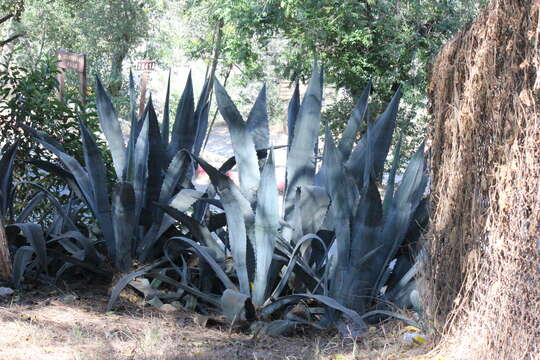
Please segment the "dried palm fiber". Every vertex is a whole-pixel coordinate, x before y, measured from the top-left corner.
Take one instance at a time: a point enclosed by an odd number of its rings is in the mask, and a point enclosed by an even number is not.
[[[431,227],[427,237],[430,258],[426,275],[428,308],[431,316],[445,319],[439,346],[435,351],[449,359],[540,359],[540,163],[539,74],[540,0],[493,0],[477,20],[443,47],[432,66],[429,90],[432,118],[430,133],[431,146],[432,210]]]

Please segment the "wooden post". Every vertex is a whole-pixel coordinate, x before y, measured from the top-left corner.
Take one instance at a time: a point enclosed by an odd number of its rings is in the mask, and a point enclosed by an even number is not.
[[[137,117],[141,118],[144,111],[146,94],[146,90],[148,79],[149,72],[145,71],[142,74],[140,89],[139,113]]]
[[[12,267],[10,255],[8,246],[7,237],[4,225],[3,219],[0,215],[0,277],[7,280],[12,277]]]
[[[86,55],[84,54],[78,54],[69,52],[63,49],[57,50],[58,66],[59,71],[58,76],[59,87],[58,96],[59,101],[63,101],[63,95],[65,88],[65,70],[73,70],[79,73],[79,88],[81,96],[81,102],[83,106],[85,105],[87,92],[87,77],[86,70],[87,72]]]
[[[150,72],[154,71],[156,62],[152,60],[142,60],[137,62],[136,71],[142,71],[140,87],[139,113],[138,115],[140,119],[144,111],[147,85],[149,80]]]

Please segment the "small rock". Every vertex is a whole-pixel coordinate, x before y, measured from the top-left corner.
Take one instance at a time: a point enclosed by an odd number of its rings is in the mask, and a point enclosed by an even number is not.
[[[183,308],[182,304],[178,301],[172,301],[171,304],[173,306],[178,310],[182,310]]]
[[[403,339],[404,343],[412,345],[413,344],[420,345],[425,343],[428,341],[428,337],[422,333],[408,332],[403,335]]]
[[[14,293],[14,290],[10,288],[6,287],[0,287],[0,297],[7,296],[8,296]]]
[[[78,300],[78,296],[72,294],[68,294],[68,295],[63,296],[59,298],[60,301],[64,303],[71,303],[77,300]]]
[[[171,313],[177,311],[176,307],[170,304],[163,304],[159,309],[159,310],[167,313]]]

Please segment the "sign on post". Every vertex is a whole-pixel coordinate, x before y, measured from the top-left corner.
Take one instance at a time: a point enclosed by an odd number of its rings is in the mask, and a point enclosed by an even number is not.
[[[145,104],[146,90],[150,72],[154,71],[155,69],[156,62],[152,60],[139,60],[136,65],[136,71],[142,71],[141,83],[140,88],[141,86],[141,91],[139,105],[139,118],[142,116],[144,109]]]
[[[79,73],[79,88],[81,96],[81,102],[84,106],[87,93],[87,77],[86,70],[87,72],[86,54],[78,54],[69,52],[64,49],[57,50],[57,54],[59,73],[58,75],[59,87],[58,97],[61,102],[65,87],[65,70],[71,70]]]

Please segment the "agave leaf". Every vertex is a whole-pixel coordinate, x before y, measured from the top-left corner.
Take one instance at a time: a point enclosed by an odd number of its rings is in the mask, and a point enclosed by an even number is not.
[[[129,183],[121,182],[115,185],[113,192],[112,210],[114,223],[115,247],[115,264],[118,269],[122,271],[128,270],[131,266],[134,230],[136,225],[135,211],[136,199],[133,186]]]
[[[103,87],[99,77],[96,76],[96,106],[100,121],[101,127],[106,138],[110,149],[116,174],[117,174],[118,179],[121,179],[126,165],[126,150],[124,145],[124,141],[117,115],[110,98]]]
[[[212,237],[210,232],[207,227],[202,224],[191,217],[172,207],[164,204],[155,203],[159,207],[165,211],[173,218],[179,221],[185,225],[189,230],[194,238],[206,246],[220,254],[224,256],[223,250],[221,248]]]
[[[225,210],[229,235],[229,239],[236,272],[239,280],[240,287],[240,291],[246,295],[250,295],[250,288],[247,267],[247,227],[253,224],[253,214],[250,203],[242,194],[240,190],[231,179],[221,173],[209,164],[198,158],[199,163],[209,176],[211,181],[217,189],[222,201]]]
[[[98,217],[99,213],[97,209],[92,183],[89,174],[81,164],[75,159],[53,145],[49,143],[43,138],[36,138],[43,146],[57,156],[74,178],[88,206],[95,216]]]
[[[155,268],[167,262],[167,259],[159,259],[153,263],[145,266],[138,270],[125,275],[117,282],[112,290],[107,306],[106,311],[111,311],[113,306],[121,292],[132,280],[136,278],[146,274]]]
[[[129,76],[129,87],[130,109],[130,119],[131,127],[132,129],[135,125],[137,121],[136,110],[136,97],[135,84],[133,74],[131,69],[130,67]]]
[[[255,335],[279,336],[282,336],[287,333],[293,328],[300,323],[304,323],[308,324],[307,321],[280,320],[275,320],[270,322],[265,322],[259,321],[257,322],[251,327],[256,329],[254,331]]]
[[[345,129],[341,137],[338,147],[344,159],[348,159],[350,155],[361,124],[367,113],[369,96],[372,88],[372,82],[369,81],[359,98],[348,121]]]
[[[233,290],[237,290],[237,288],[221,268],[214,258],[205,249],[195,242],[190,239],[183,237],[171,237],[165,247],[171,242],[174,241],[178,241],[186,244],[192,247],[195,252],[202,258],[205,260],[215,273],[225,287],[225,288]]]
[[[33,249],[36,254],[38,261],[43,272],[48,273],[47,269],[48,261],[47,251],[46,244],[42,228],[39,224],[31,223],[15,223],[7,226],[7,228],[12,227],[17,227],[22,231],[25,238],[27,242],[31,245]]]
[[[13,274],[12,274],[14,286],[17,288],[19,288],[25,272],[27,267],[31,260],[32,256],[34,253],[34,249],[30,246],[20,246],[17,250],[14,256],[13,270]]]
[[[392,167],[389,174],[386,189],[383,205],[383,213],[386,214],[390,207],[392,203],[394,195],[395,182],[395,178],[398,167],[399,166],[401,146],[402,143],[403,133],[401,133],[397,144],[396,143],[395,151],[393,157]]]
[[[294,207],[298,206],[301,212],[301,222],[303,234],[315,233],[321,228],[327,213],[330,203],[330,199],[326,191],[323,187],[313,186],[303,186],[298,189],[300,194],[299,201]]]
[[[151,99],[148,106],[148,115],[141,121],[143,121],[141,129],[136,141],[133,154],[133,173],[127,175],[128,182],[132,184],[135,197],[134,211],[133,215],[135,219],[139,219],[140,214],[146,198],[147,168],[149,163],[149,120],[150,116],[155,116]],[[138,222],[133,225],[137,226]]]
[[[251,321],[255,320],[256,316],[255,309],[250,297],[244,293],[239,292],[231,289],[226,289],[222,295],[221,300],[221,305],[222,311],[229,321],[234,324],[238,321]]]
[[[262,305],[265,299],[268,286],[268,274],[274,250],[276,238],[278,237],[279,217],[279,208],[278,199],[279,197],[275,175],[275,169],[273,157],[273,152],[271,151],[262,172],[259,188],[257,194],[257,200],[255,216],[255,244],[254,248],[255,254],[256,264],[253,295],[253,301],[256,306]]]
[[[210,103],[208,100],[209,82],[210,81],[206,80],[200,95],[195,112],[195,116],[197,125],[197,131],[194,145],[193,149],[193,153],[195,156],[199,156],[204,140],[207,134],[208,122]]]
[[[169,144],[170,121],[169,106],[170,108],[170,92],[171,74],[171,70],[169,70],[165,100],[164,107],[163,118],[161,132],[162,143],[166,150]]]
[[[228,126],[237,164],[241,189],[250,202],[253,199],[260,180],[260,175],[258,162],[253,137],[239,112],[220,82],[215,79],[215,91],[218,107],[221,114]]]
[[[31,160],[27,162],[32,164],[41,169],[48,172],[56,175],[63,179],[67,184],[73,193],[82,201],[86,201],[84,196],[76,182],[74,176],[68,171],[57,165],[50,162],[39,160]]]
[[[127,148],[127,152],[126,159],[127,163],[123,171],[123,180],[126,181],[126,175],[132,173],[133,163],[133,155],[137,134],[137,125],[138,123],[136,113],[136,99],[135,86],[134,82],[133,75],[130,68],[129,79],[129,86],[130,108],[130,131]]]
[[[267,101],[267,95],[266,84],[264,84],[258,95],[258,96],[248,116],[246,124],[249,131],[251,132],[256,150],[268,148],[269,146],[269,129],[268,124]]]
[[[411,326],[418,328],[418,329],[422,329],[422,328],[419,324],[400,314],[395,312],[384,310],[374,310],[372,311],[371,311],[361,315],[362,320],[363,319],[367,319],[370,317],[378,315],[384,315],[396,318],[397,319],[402,321],[408,325]]]
[[[149,143],[147,167],[146,197],[144,206],[146,206],[147,211],[141,220],[148,226],[152,221],[158,220],[158,215],[155,209],[153,209],[153,203],[159,200],[160,190],[162,186],[163,176],[163,171],[166,170],[167,163],[166,154],[166,146],[162,141],[162,134],[160,134],[159,126],[156,113],[155,112],[153,106],[149,106],[148,129],[148,137]],[[149,218],[151,214],[151,219]]]
[[[39,184],[35,182],[27,181],[16,182],[16,186],[23,184],[27,184],[34,187],[42,192],[46,195],[48,199],[55,208],[57,212],[60,216],[72,230],[77,230],[77,228],[73,221],[65,211],[63,207],[52,193],[48,190]]]
[[[11,202],[10,200],[11,192],[12,175],[16,153],[18,145],[18,141],[13,144],[6,149],[0,161],[0,216],[7,216],[7,212]]]
[[[389,275],[385,270],[389,263],[393,259],[407,232],[412,217],[416,209],[421,202],[427,181],[427,177],[425,171],[424,144],[422,144],[410,161],[408,166],[403,176],[401,183],[396,192],[394,199],[384,223],[381,235],[381,240],[385,247],[383,253],[387,255],[383,258],[378,258],[374,268],[381,269],[378,277],[372,292],[373,296],[386,282]]]
[[[358,200],[359,194],[354,182],[347,172],[343,164],[343,160],[342,155],[335,146],[331,135],[327,127],[326,132],[323,165],[326,170],[326,187],[330,195],[331,203],[330,209],[336,228],[335,227],[337,250],[337,263],[339,267],[347,268],[350,262],[351,240],[351,217],[354,216],[356,206],[355,205]]]
[[[83,142],[84,160],[85,158],[86,168],[92,188],[92,192],[94,197],[95,215],[102,230],[109,253],[114,257],[115,251],[114,246],[115,238],[111,216],[111,211],[109,199],[106,169],[101,153],[97,145],[92,136],[81,120],[80,125],[81,134]]]
[[[320,69],[314,64],[312,76],[295,122],[293,138],[288,155],[286,168],[287,186],[285,191],[284,204],[285,213],[284,220],[288,222],[291,218],[295,195],[297,186],[312,185],[315,172],[314,150],[318,137],[320,124],[322,100],[322,89]]]
[[[207,294],[195,288],[179,282],[169,277],[164,275],[159,272],[152,272],[145,275],[162,281],[167,284],[172,285],[184,290],[189,293],[196,297],[201,299],[217,308],[221,308],[220,299],[210,294]]]
[[[49,242],[57,241],[65,239],[74,239],[80,244],[83,251],[83,256],[80,260],[86,259],[90,262],[96,264],[100,264],[101,260],[98,255],[92,243],[88,238],[78,231],[72,230],[64,233],[60,235],[53,237]]]
[[[307,234],[300,239],[296,245],[294,249],[290,255],[289,262],[287,266],[283,276],[281,277],[280,281],[268,299],[265,299],[265,305],[272,301],[280,296],[284,288],[287,283],[292,272],[297,263],[296,257],[299,253],[299,251],[304,244],[309,241],[316,240],[322,245],[326,253],[327,251],[326,246],[321,238],[314,234]]]
[[[380,179],[384,167],[384,163],[389,150],[394,129],[395,129],[397,113],[401,94],[400,88],[398,89],[386,109],[373,126],[373,168],[376,178]],[[347,161],[346,166],[349,171],[357,180],[359,189],[363,187],[363,176],[368,149],[366,136],[364,136],[354,149]]]
[[[303,299],[313,299],[325,305],[330,308],[340,312],[358,326],[367,330],[367,326],[360,315],[356,312],[343,306],[335,300],[327,296],[312,294],[296,294],[279,298],[275,301],[261,309],[260,314],[266,318],[279,309],[290,304],[299,302]]]
[[[296,82],[294,91],[288,106],[288,140],[289,152],[294,136],[294,130],[300,107],[300,97],[299,84],[300,83]]]
[[[184,90],[177,108],[176,117],[171,136],[171,140],[168,149],[169,158],[173,158],[179,150],[184,149],[191,151],[194,143],[197,130],[197,126],[194,115],[194,98],[191,71],[188,76]]]
[[[28,200],[28,202],[15,221],[17,223],[24,223],[36,208],[42,201],[46,196],[45,192],[39,191],[36,195],[35,194],[29,202]]]
[[[237,157],[233,156],[228,159],[219,167],[219,171],[223,173],[226,173],[233,169],[236,164],[236,158]],[[274,146],[257,150],[256,152],[258,160],[266,159],[266,158],[268,154],[268,150],[272,149],[277,150],[275,149],[280,149],[286,147],[286,145],[280,145],[278,146]]]

